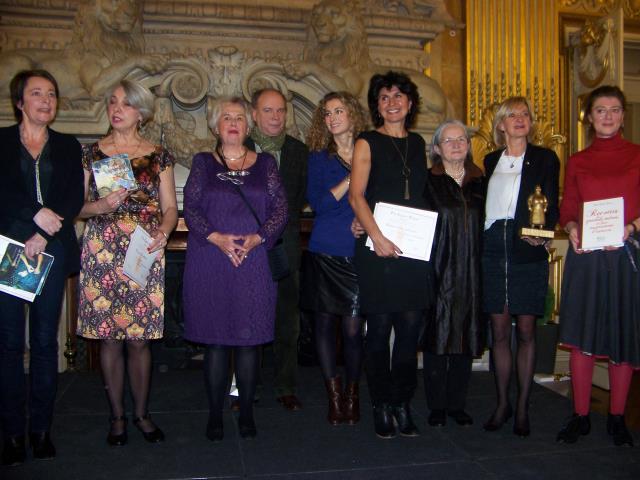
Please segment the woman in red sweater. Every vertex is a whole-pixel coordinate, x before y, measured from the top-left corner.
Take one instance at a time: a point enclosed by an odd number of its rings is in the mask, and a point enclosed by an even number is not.
[[[564,194],[560,212],[560,223],[568,234],[571,245],[567,257],[562,290],[560,343],[571,348],[570,365],[572,377],[574,412],[557,436],[559,442],[572,443],[590,431],[589,406],[594,363],[597,358],[608,358],[611,392],[607,429],[616,445],[633,445],[633,439],[625,425],[624,412],[633,370],[640,368],[640,325],[637,320],[640,309],[640,262],[635,238],[640,225],[640,147],[623,139],[621,135],[626,101],[623,93],[617,86],[602,86],[590,93],[585,106],[592,142],[590,146],[570,157],[566,170]],[[602,250],[588,251],[579,249],[579,214],[583,202],[618,197],[624,197],[624,247],[608,247]]]

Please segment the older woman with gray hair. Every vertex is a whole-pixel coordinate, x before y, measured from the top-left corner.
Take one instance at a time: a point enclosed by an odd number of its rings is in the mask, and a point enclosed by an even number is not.
[[[431,151],[432,166],[428,173],[424,194],[427,207],[439,214],[432,258],[436,280],[436,305],[427,315],[424,349],[424,378],[427,402],[430,412],[428,423],[432,426],[445,426],[447,415],[464,427],[473,424],[472,417],[464,410],[473,357],[481,355],[485,345],[485,327],[482,321],[480,278],[481,245],[484,216],[484,179],[482,171],[472,162],[468,132],[464,124],[456,120],[450,120],[441,124],[434,133]]]
[[[83,238],[79,294],[79,314],[78,334],[86,338],[101,340],[100,362],[111,413],[107,444],[122,447],[127,441],[126,418],[124,408],[125,370],[128,375],[134,403],[133,422],[149,443],[164,441],[164,434],[151,420],[147,410],[152,364],[149,341],[163,337],[164,303],[164,251],[169,236],[178,221],[173,168],[174,159],[162,146],[152,144],[140,135],[140,125],[150,119],[153,114],[154,96],[145,86],[124,79],[106,96],[107,114],[111,127],[107,136],[83,149],[83,164],[85,171],[85,202],[79,217],[88,219]],[[147,248],[149,253],[158,252],[145,285],[140,285],[123,273],[124,260],[132,234],[138,225],[152,237]],[[106,163],[112,164],[124,158],[130,163],[136,185],[129,188],[118,188],[107,194],[98,188],[93,167]]]
[[[213,442],[223,439],[223,403],[229,388],[228,377],[230,356],[233,351],[240,403],[239,431],[242,438],[253,438],[257,434],[253,413],[253,401],[259,373],[259,345],[273,341],[277,288],[269,267],[267,252],[277,241],[287,222],[287,202],[275,158],[266,152],[257,154],[243,145],[252,125],[249,105],[240,97],[220,99],[211,110],[209,125],[218,141],[214,152],[204,152],[194,155],[191,171],[184,190],[184,215],[189,231],[183,289],[186,339],[206,345],[204,371],[209,403],[209,417],[205,435]]]

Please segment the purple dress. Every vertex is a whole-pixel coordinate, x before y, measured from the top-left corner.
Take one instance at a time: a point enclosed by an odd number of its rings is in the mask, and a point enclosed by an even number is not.
[[[287,222],[287,202],[275,159],[267,153],[259,153],[254,165],[249,168],[250,175],[242,177],[243,185],[239,186],[262,222],[262,227],[258,228],[257,222],[235,187],[230,181],[218,179],[217,174],[227,170],[214,159],[210,152],[197,154],[193,159],[191,171],[184,189],[184,217],[189,230],[183,288],[185,323],[185,338],[198,343],[237,346],[247,346],[263,344],[273,340],[277,289],[277,284],[272,280],[266,252],[277,241]],[[247,235],[257,233],[266,241],[252,250],[237,269],[221,250],[206,239],[213,232]]]

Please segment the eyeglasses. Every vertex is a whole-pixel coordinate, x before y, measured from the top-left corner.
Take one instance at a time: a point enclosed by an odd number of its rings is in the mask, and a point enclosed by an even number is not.
[[[460,144],[467,143],[467,138],[463,136],[459,136],[461,137],[454,138],[450,138],[448,137],[444,139],[439,142],[443,145],[447,145]]]
[[[612,107],[608,108],[604,107],[597,107],[593,108],[593,112],[596,116],[601,118],[606,116],[609,112],[612,116],[616,116],[622,114],[624,111],[623,107],[619,106],[615,106],[617,107]]]

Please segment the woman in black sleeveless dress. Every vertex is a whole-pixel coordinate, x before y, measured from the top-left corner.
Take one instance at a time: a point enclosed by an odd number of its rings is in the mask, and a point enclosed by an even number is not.
[[[368,101],[375,130],[361,134],[355,145],[349,199],[358,220],[366,232],[356,243],[355,261],[361,295],[361,310],[366,315],[367,326],[365,363],[370,394],[372,399],[376,434],[383,438],[395,437],[394,416],[401,435],[416,436],[418,431],[411,417],[409,404],[416,387],[417,346],[419,333],[424,323],[424,313],[432,301],[432,268],[429,262],[402,257],[400,249],[382,234],[372,214],[377,201],[415,208],[426,208],[423,193],[427,171],[425,143],[421,136],[407,131],[417,113],[419,98],[416,85],[406,75],[390,71],[384,75],[374,75],[370,82]],[[389,343],[392,327],[395,335],[393,354],[390,353]],[[373,251],[364,244],[368,236],[373,242]]]

